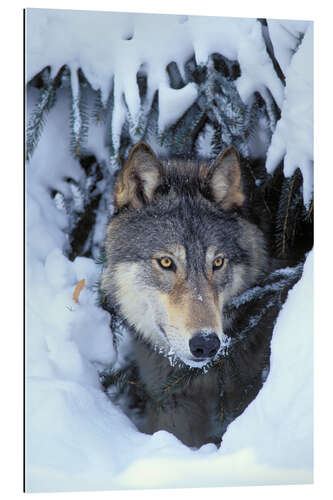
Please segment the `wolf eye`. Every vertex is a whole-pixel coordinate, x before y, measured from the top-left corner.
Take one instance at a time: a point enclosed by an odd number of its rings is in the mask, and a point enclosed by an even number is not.
[[[213,270],[221,269],[224,265],[225,263],[225,259],[222,257],[220,256],[216,258],[213,263]]]
[[[163,257],[159,259],[158,258],[158,262],[160,266],[164,269],[173,270],[175,269],[175,266],[172,259],[169,257]]]

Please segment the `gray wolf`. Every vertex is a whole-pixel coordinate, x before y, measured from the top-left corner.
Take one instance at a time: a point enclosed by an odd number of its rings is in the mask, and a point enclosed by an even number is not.
[[[137,384],[150,396],[145,399],[144,417],[138,426],[143,432],[152,433],[160,429],[169,430],[188,446],[199,446],[208,442],[219,444],[228,423],[241,408],[228,413],[228,404],[232,401],[235,407],[235,395],[241,388],[228,373],[231,368],[225,362],[229,336],[226,334],[231,320],[226,313],[228,304],[235,297],[263,279],[270,268],[264,233],[241,213],[246,201],[242,181],[240,159],[237,150],[231,146],[219,155],[214,162],[176,160],[160,161],[148,145],[142,142],[133,147],[115,182],[114,193],[115,213],[107,228],[105,247],[106,262],[101,281],[101,289],[108,302],[130,331],[133,339],[133,358],[137,371]],[[263,368],[263,358],[267,358],[267,343],[264,357],[260,349],[251,353],[251,360],[244,363],[251,364],[244,387],[250,385]],[[172,390],[165,390],[166,381],[171,381]],[[165,397],[159,400],[158,395],[162,391]]]

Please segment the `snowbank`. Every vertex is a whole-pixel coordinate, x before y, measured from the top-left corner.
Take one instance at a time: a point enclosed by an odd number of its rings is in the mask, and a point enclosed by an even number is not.
[[[289,293],[288,299],[279,315],[272,339],[271,369],[267,381],[255,400],[240,417],[231,424],[223,441],[223,454],[234,453],[245,448],[254,450],[259,463],[279,467],[302,468],[311,470],[313,454],[313,438],[312,434],[313,424],[313,253],[309,254],[305,265],[302,278]],[[253,425],[249,429],[249,421]]]
[[[40,242],[30,236],[37,233],[31,230],[28,234],[30,280],[28,280],[27,329],[27,395],[26,422],[27,453],[26,460],[28,491],[52,491],[210,486],[234,485],[307,483],[312,481],[312,254],[308,257],[303,277],[291,292],[278,320],[273,337],[272,368],[264,387],[256,399],[239,418],[230,425],[220,450],[213,445],[207,445],[198,450],[189,449],[167,432],[161,431],[152,436],[141,434],[120,410],[110,402],[102,391],[98,381],[97,368],[113,363],[115,358],[109,330],[109,315],[96,306],[96,292],[93,285],[99,274],[99,269],[91,259],[78,258],[72,263],[66,259],[58,248],[48,251],[45,260],[34,249]],[[85,276],[87,285],[80,294],[78,304],[73,301],[72,296],[76,283]],[[35,217],[41,240],[51,229]],[[32,205],[28,202],[28,220]]]

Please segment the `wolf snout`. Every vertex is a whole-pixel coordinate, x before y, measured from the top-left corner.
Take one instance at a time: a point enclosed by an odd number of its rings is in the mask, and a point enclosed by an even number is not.
[[[197,358],[210,358],[214,356],[218,351],[220,347],[220,341],[216,333],[214,332],[207,334],[207,332],[199,332],[192,337],[189,342],[190,352]]]

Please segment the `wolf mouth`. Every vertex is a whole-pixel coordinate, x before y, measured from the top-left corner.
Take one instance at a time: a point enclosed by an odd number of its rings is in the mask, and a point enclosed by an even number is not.
[[[158,324],[160,331],[167,342],[169,347],[172,349],[172,354],[182,362],[187,365],[191,366],[193,365],[196,367],[202,367],[213,361],[214,361],[220,357],[220,355],[223,351],[223,346],[221,346],[221,347],[215,355],[211,357],[190,357],[186,358],[180,355],[173,350],[169,340],[166,332],[162,324]]]

